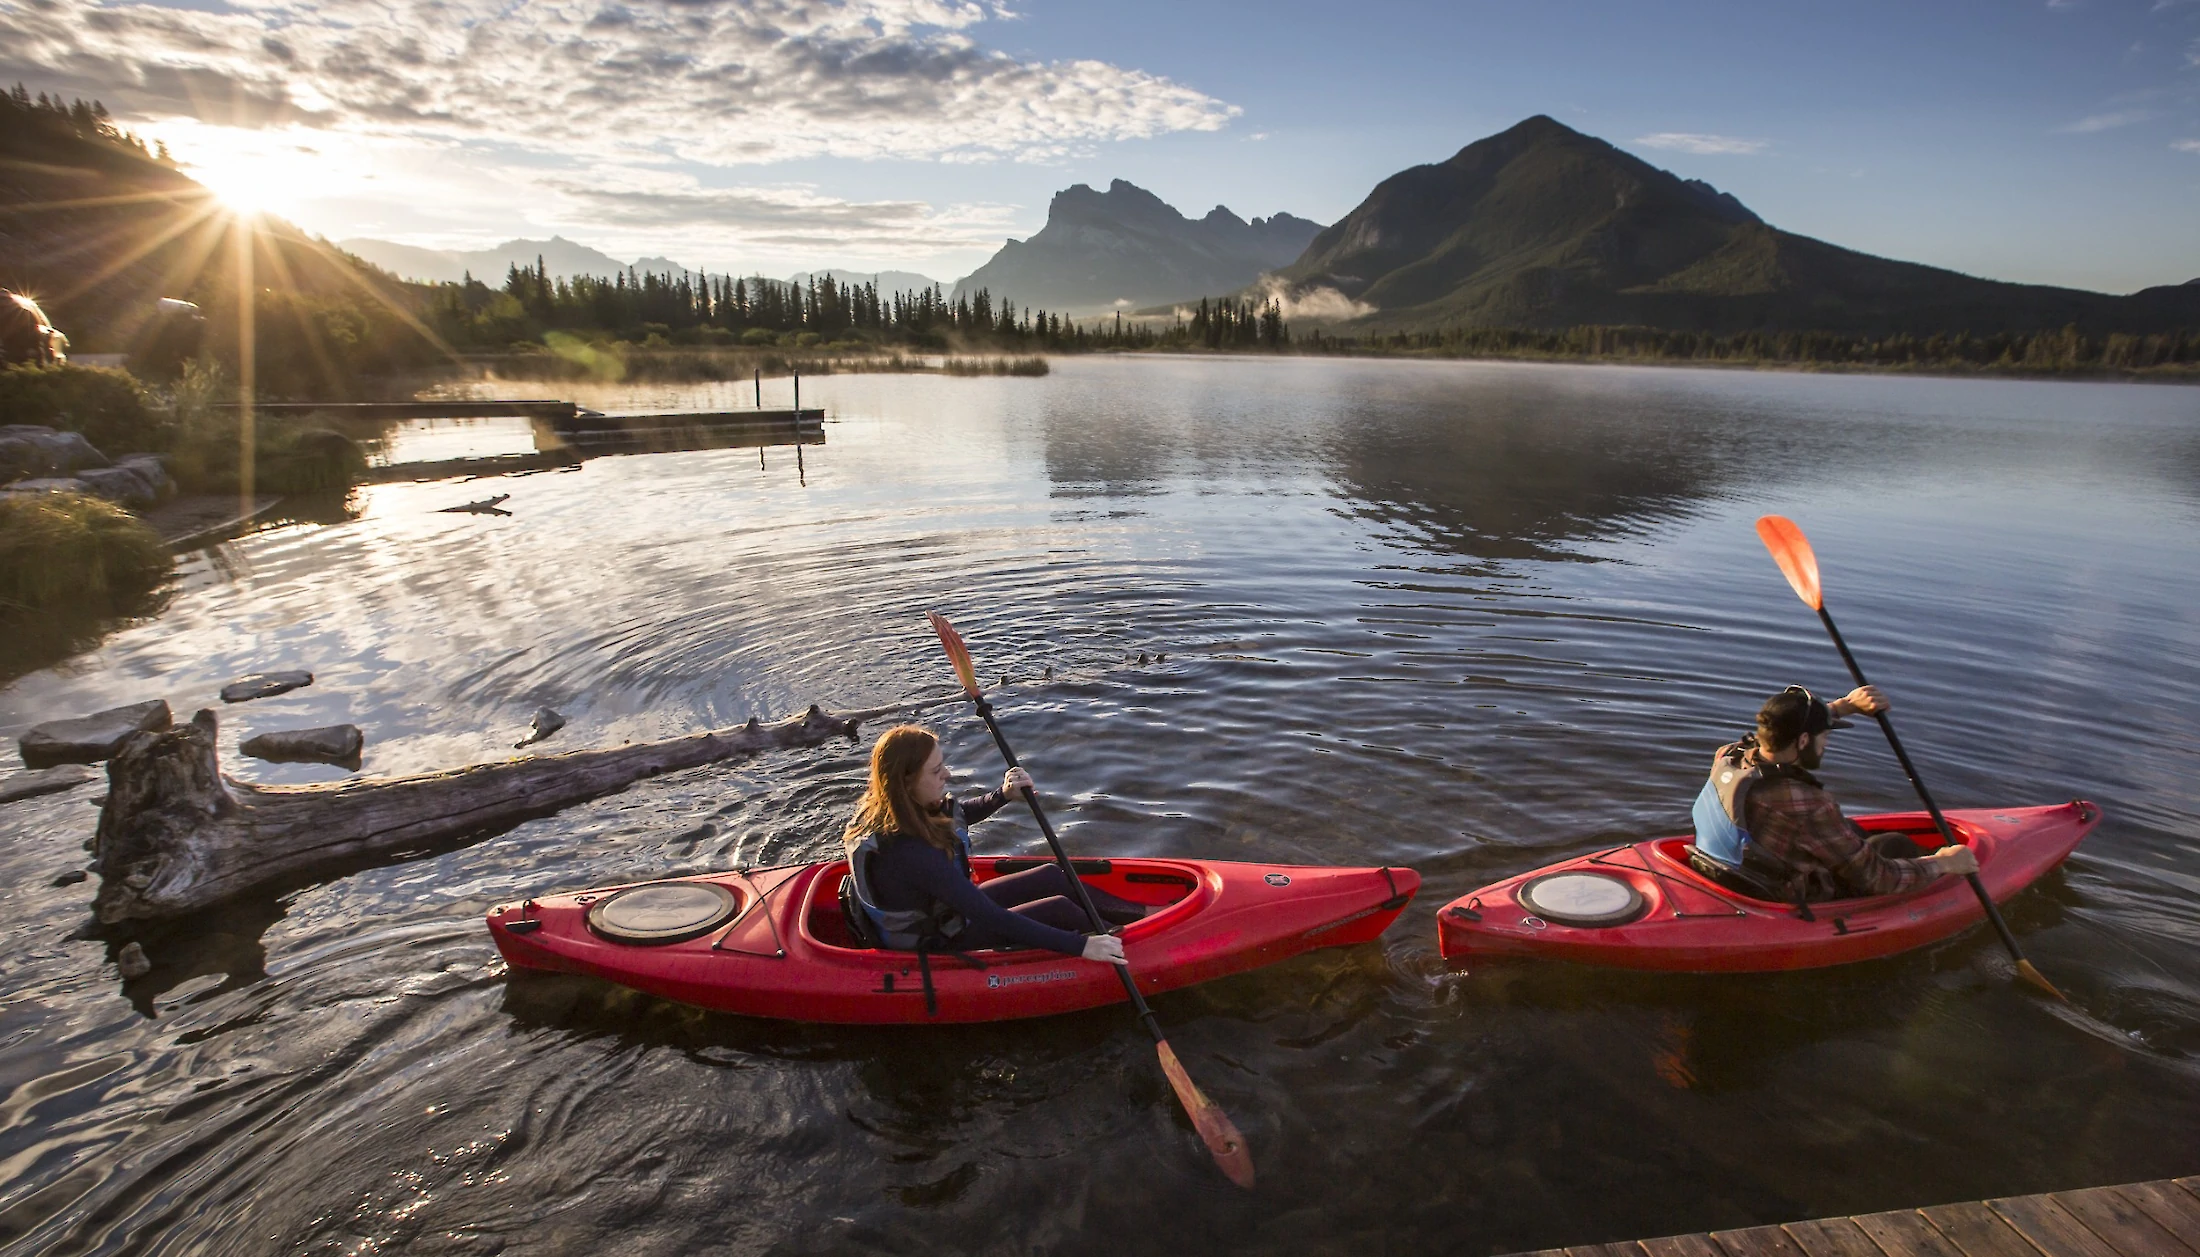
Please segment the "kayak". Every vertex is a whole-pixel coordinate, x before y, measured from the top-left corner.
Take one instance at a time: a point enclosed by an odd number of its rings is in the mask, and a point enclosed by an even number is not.
[[[918,953],[859,948],[846,932],[838,894],[848,863],[841,861],[719,873],[528,899],[489,911],[486,924],[511,968],[590,975],[705,1009],[806,1022],[869,1023],[983,1022],[1064,1013],[1128,1000],[1112,966],[1039,949]],[[1125,858],[1074,861],[1080,880],[1124,899],[1162,907],[1120,931],[1127,959],[1141,993],[1160,992],[1267,965],[1313,949],[1362,943],[1380,935],[1410,901],[1421,880],[1411,869],[1311,867],[1176,859]],[[974,857],[973,873],[980,882],[1048,863],[1031,857]]]
[[[1758,972],[1820,968],[1892,955],[1952,936],[1984,919],[1984,910],[1964,878],[1945,878],[1913,894],[1812,902],[1804,914],[1795,904],[1750,897],[1709,879],[1688,864],[1688,837],[1672,837],[1607,849],[1517,875],[1456,899],[1438,914],[1440,952],[1456,968],[1481,958],[1536,957],[1635,969],[1692,972]],[[1997,905],[2016,895],[2060,864],[2101,819],[2095,804],[2079,801],[2056,806],[1946,812],[1953,833],[1978,856],[1981,880]],[[1941,845],[1926,813],[1896,813],[1856,818],[1864,831],[1905,833],[1927,852]]]

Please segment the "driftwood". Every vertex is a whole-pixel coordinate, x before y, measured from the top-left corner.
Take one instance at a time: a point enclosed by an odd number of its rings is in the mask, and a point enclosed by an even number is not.
[[[217,766],[215,714],[203,709],[185,726],[131,735],[108,765],[110,789],[92,844],[94,870],[102,880],[94,905],[102,924],[175,918],[256,890],[295,884],[326,866],[368,862],[473,841],[656,775],[775,749],[811,746],[854,733],[866,721],[960,701],[959,696],[837,714],[813,706],[801,716],[651,743],[525,758],[409,777],[290,787],[253,785],[225,779]]]

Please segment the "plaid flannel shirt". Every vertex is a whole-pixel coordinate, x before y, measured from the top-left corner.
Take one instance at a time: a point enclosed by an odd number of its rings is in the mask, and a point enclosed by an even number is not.
[[[1784,866],[1788,873],[1786,888],[1791,895],[1799,891],[1811,900],[1900,894],[1918,889],[1935,880],[1934,870],[1919,858],[1883,858],[1867,841],[1862,830],[1843,816],[1838,804],[1824,788],[1796,777],[1760,782],[1751,789],[1745,807],[1752,844]]]

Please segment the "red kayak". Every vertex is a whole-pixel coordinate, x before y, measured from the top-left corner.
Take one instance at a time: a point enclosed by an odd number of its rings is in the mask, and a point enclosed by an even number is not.
[[[1813,902],[1806,920],[1794,905],[1748,897],[1706,878],[1687,863],[1688,837],[1644,841],[1560,862],[1488,886],[1454,901],[1438,914],[1440,951],[1457,968],[1475,959],[1527,956],[1637,969],[1694,972],[1755,972],[1817,968],[1888,956],[1951,936],[1984,919],[1984,910],[1964,878],[1946,878],[1918,894]],[[1955,836],[1975,852],[1987,892],[1998,905],[2060,865],[2101,818],[2096,805],[2079,801],[2060,806],[1947,812]],[[1928,851],[1940,845],[1928,814],[1900,813],[1857,818],[1866,832],[1903,832]]]
[[[846,861],[704,875],[533,899],[491,910],[486,923],[511,967],[594,975],[667,999],[715,1010],[807,1022],[868,1023],[981,1022],[1061,1013],[1126,1001],[1123,985],[1106,964],[1030,949],[919,955],[853,947],[837,899]],[[1081,880],[1124,899],[1166,907],[1122,929],[1126,955],[1141,991],[1150,994],[1252,969],[1318,948],[1362,943],[1380,935],[1412,898],[1421,880],[1411,869],[1306,867],[1193,860],[1132,858],[1075,861]],[[1047,863],[1035,858],[976,857],[971,861],[979,882]]]

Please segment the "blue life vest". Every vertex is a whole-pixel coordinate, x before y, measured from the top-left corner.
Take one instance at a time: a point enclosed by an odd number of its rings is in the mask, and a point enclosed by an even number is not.
[[[879,852],[879,834],[866,836],[850,851],[850,874],[842,883],[842,908],[855,932],[877,947],[890,950],[928,950],[948,944],[963,931],[964,919],[943,903],[934,903],[929,909],[881,909],[871,879],[871,861]],[[951,801],[948,815],[955,836],[957,861],[967,877],[970,873],[970,832],[960,800]],[[898,841],[920,841],[924,839],[904,836]],[[860,912],[863,922],[854,919]]]
[[[1709,775],[1694,804],[1695,850],[1728,869],[1737,870],[1742,867],[1752,840],[1744,824],[1749,790],[1765,776],[1763,770],[1749,753],[1755,744],[1752,738],[1719,749]]]

